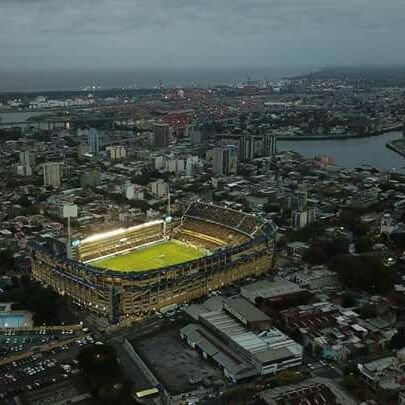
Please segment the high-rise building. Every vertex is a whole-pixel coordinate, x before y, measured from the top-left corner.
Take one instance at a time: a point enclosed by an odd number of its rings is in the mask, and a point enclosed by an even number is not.
[[[198,168],[202,166],[200,160],[198,156],[189,156],[186,161],[186,174],[187,176],[191,176],[195,175],[198,169]]]
[[[277,135],[269,133],[264,133],[262,139],[262,156],[266,157],[275,155],[277,152]]]
[[[165,160],[163,156],[157,156],[153,158],[154,163],[154,167],[156,170],[160,170],[165,168],[166,161]]]
[[[168,195],[169,188],[168,183],[166,183],[162,178],[158,180],[150,183],[151,189],[151,193],[155,196],[159,198],[160,198],[164,197]]]
[[[182,173],[185,171],[186,163],[184,159],[180,159],[174,158],[176,159],[171,159],[166,162],[166,171],[176,173]]]
[[[193,126],[193,127],[190,128],[189,132],[191,145],[197,145],[201,143],[202,141],[202,137],[201,130],[200,130]]]
[[[89,153],[89,145],[82,143],[78,145],[78,158],[80,158]]]
[[[20,151],[19,157],[20,163],[24,166],[30,166],[31,169],[36,167],[36,159],[35,154],[29,151],[22,151],[21,153]]]
[[[31,176],[36,166],[36,159],[35,154],[29,151],[22,151],[19,155],[19,159],[20,163],[16,168],[17,175],[24,176]]]
[[[129,183],[127,183],[124,188],[125,195],[128,200],[144,200],[144,192],[142,188],[140,186]]]
[[[212,170],[214,174],[225,175],[236,174],[237,170],[237,149],[233,146],[228,146],[224,147],[220,147],[212,149]]]
[[[296,192],[295,194],[296,196],[297,206],[299,210],[303,210],[307,208],[308,202],[308,193],[305,186],[301,186]]]
[[[110,146],[106,148],[107,153],[108,153],[111,160],[118,160],[126,158],[126,150],[124,146],[118,145],[116,146]]]
[[[317,212],[316,208],[307,208],[309,209],[301,210],[296,210],[292,211],[291,222],[291,226],[295,229],[299,229],[304,227],[311,223],[316,221],[317,217]]]
[[[239,159],[242,161],[248,161],[253,159],[254,157],[254,137],[250,134],[244,134],[240,136],[239,145]]]
[[[100,150],[100,135],[98,130],[94,128],[90,128],[88,131],[87,137],[89,149],[89,153],[94,154],[98,154]]]
[[[380,221],[380,233],[383,234],[389,235],[394,231],[395,227],[395,224],[392,215],[388,213],[384,213]]]
[[[154,139],[154,143],[156,147],[164,148],[169,146],[170,130],[170,128],[168,124],[154,124],[153,127]]]
[[[44,185],[47,186],[53,186],[51,187],[56,188],[60,187],[61,183],[62,173],[63,167],[63,163],[59,162],[48,162],[43,164],[43,175]]]
[[[31,176],[33,173],[31,166],[26,164],[22,164],[24,165],[16,165],[15,170],[16,168],[16,174],[19,176]]]

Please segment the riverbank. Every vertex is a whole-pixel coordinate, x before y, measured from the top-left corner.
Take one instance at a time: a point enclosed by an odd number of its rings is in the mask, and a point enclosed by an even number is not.
[[[391,150],[395,152],[405,158],[405,140],[399,139],[401,140],[396,140],[386,143],[386,147]]]
[[[311,140],[303,142],[299,141],[280,141],[276,144],[279,151],[295,151],[306,157],[311,158],[318,156],[329,156],[337,166],[348,168],[352,168],[359,167],[363,165],[369,165],[383,171],[388,171],[395,167],[397,171],[402,170],[405,174],[405,161],[403,156],[386,147],[386,144],[403,138],[403,134],[399,130],[382,134],[383,135],[364,138],[358,138],[343,140],[338,139],[320,140]]]
[[[389,132],[402,130],[405,128],[403,124],[397,125],[390,127],[386,127],[368,134],[360,135],[349,134],[341,135],[315,135],[293,136],[278,136],[276,140],[285,141],[305,141],[334,140],[357,139],[368,138],[377,136],[382,135]]]

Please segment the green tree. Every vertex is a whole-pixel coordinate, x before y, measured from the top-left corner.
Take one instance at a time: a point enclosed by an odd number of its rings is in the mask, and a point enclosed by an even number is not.
[[[390,344],[391,348],[395,350],[399,350],[405,347],[405,328],[398,328],[398,330],[396,334],[391,338]]]
[[[15,263],[12,252],[8,249],[3,249],[5,250],[0,250],[0,273],[5,274],[6,274],[15,270]]]
[[[340,255],[333,258],[329,264],[330,268],[340,274],[345,286],[350,289],[367,291],[373,293],[385,293],[390,289],[397,278],[397,274],[394,269],[385,267],[380,256],[367,254],[357,255],[358,256],[346,255]]]
[[[93,345],[81,351],[78,356],[79,367],[82,371],[89,384],[91,390],[94,396],[102,403],[129,403],[130,394],[129,389],[129,385],[123,376],[119,365],[115,348],[110,345]]]
[[[373,244],[371,238],[367,236],[362,236],[358,238],[357,238],[355,242],[355,246],[357,254],[358,253],[366,253],[371,251],[372,249]]]
[[[346,293],[342,295],[342,306],[346,308],[348,308],[352,307],[356,305],[356,301],[355,297],[352,294]]]
[[[306,249],[303,256],[303,260],[307,263],[311,264],[312,265],[318,265],[326,263],[328,259],[328,257],[325,251],[322,247],[315,245],[313,245]]]

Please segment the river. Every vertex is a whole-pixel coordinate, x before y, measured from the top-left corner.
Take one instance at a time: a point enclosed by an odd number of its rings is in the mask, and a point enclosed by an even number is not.
[[[363,165],[368,165],[383,170],[389,170],[395,168],[396,170],[405,172],[405,158],[385,147],[386,143],[402,137],[401,131],[394,131],[381,135],[372,137],[335,140],[278,141],[278,150],[292,150],[310,158],[317,156],[330,156],[336,165],[349,168],[357,167]],[[4,123],[16,121],[26,121],[29,117],[44,114],[40,112],[7,112],[0,114]]]
[[[330,156],[336,165],[349,168],[357,167],[363,165],[369,165],[381,170],[387,170],[394,169],[404,171],[405,165],[405,158],[387,148],[386,143],[402,137],[402,133],[398,131],[394,131],[385,134],[373,137],[340,140],[290,141],[279,141],[277,145],[279,151],[287,150],[291,150],[310,158],[317,156]]]
[[[46,114],[47,113],[42,112],[30,111],[24,112],[19,111],[15,112],[0,112],[1,121],[3,124],[13,122],[23,122],[27,121],[31,117],[38,116]]]

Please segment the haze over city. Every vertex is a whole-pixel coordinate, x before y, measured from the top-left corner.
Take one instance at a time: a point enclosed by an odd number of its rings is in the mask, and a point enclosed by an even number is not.
[[[404,41],[400,40],[405,36],[405,3],[400,0],[290,0],[152,0],[147,1],[129,0],[73,0],[69,1],[49,0],[2,0],[0,4],[0,48],[3,70],[57,69],[76,68],[94,69],[154,67],[200,68],[213,67],[261,67],[308,66],[312,67],[336,65],[399,64],[405,63]]]
[[[405,41],[405,0],[93,0],[0,0],[0,405],[342,405],[405,405]]]

